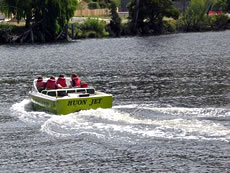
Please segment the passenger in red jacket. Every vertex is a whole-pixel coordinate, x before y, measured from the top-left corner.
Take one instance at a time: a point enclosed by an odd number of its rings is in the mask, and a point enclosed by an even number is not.
[[[67,87],[66,80],[64,76],[65,75],[59,75],[59,76],[56,83],[59,87],[62,86],[60,87]],[[60,86],[59,86],[59,85],[60,85]]]
[[[71,83],[70,87],[81,87],[81,84],[80,77],[76,76],[78,75],[74,73],[71,75],[71,79],[70,83]]]
[[[45,89],[45,87],[46,83],[44,82],[42,77],[38,77],[37,79],[36,86],[38,91],[40,92]]]
[[[52,75],[50,78],[51,79],[48,79],[46,83],[46,87],[44,87],[48,90],[53,89],[57,89],[58,87],[56,83],[55,79]]]
[[[81,88],[88,88],[88,83],[84,82],[86,81],[81,81]]]

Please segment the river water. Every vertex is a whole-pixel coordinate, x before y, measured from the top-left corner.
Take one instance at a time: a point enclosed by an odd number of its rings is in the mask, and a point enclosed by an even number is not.
[[[64,44],[24,45],[4,45],[0,46],[0,154],[0,173],[33,172],[114,172],[118,173],[133,172],[230,172],[230,35],[230,31],[223,32],[215,32],[163,35],[164,36],[82,40]],[[64,116],[59,116],[43,112],[32,111],[29,93],[32,87],[32,80],[40,75],[46,77],[62,74],[68,76],[74,71],[83,79],[98,90],[115,95],[113,108],[82,111]]]

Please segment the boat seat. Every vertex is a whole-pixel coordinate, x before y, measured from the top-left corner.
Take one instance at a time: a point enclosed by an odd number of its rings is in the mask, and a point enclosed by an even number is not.
[[[75,93],[75,90],[67,90],[67,93]]]
[[[47,93],[46,89],[45,91],[44,89],[41,93],[46,95]]]
[[[85,89],[77,89],[76,92],[79,93],[80,92],[81,93],[85,93]]]
[[[62,90],[64,91],[57,91],[57,95],[60,97],[67,96],[68,95],[66,91],[67,90]]]
[[[47,95],[56,97],[56,92],[54,91],[49,91],[48,90]]]
[[[87,93],[91,94],[95,94],[95,89],[91,88],[89,88],[88,90],[87,88]]]

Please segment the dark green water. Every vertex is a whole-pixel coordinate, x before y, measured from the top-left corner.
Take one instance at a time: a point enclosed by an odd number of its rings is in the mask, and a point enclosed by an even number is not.
[[[67,44],[58,44],[11,46],[7,45],[0,46],[0,141],[1,146],[0,159],[0,172],[8,173],[19,172],[130,172],[229,172],[230,164],[230,71],[230,31],[216,32],[180,34],[151,37],[134,37],[130,38],[82,40]],[[46,76],[64,74],[68,77],[72,72],[76,72],[91,85],[97,89],[114,95],[114,105],[112,109],[103,109],[83,111],[65,116],[58,116],[42,112],[32,111],[29,95],[32,85],[32,80],[39,75]]]

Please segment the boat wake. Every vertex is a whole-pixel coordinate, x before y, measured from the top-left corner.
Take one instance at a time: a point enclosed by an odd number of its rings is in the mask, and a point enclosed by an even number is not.
[[[102,109],[82,111],[63,116],[54,115],[42,112],[35,112],[28,108],[30,104],[30,100],[24,100],[21,102],[13,105],[12,109],[21,120],[28,123],[38,125],[41,127],[41,131],[55,137],[61,138],[70,137],[93,140],[101,140],[114,143],[135,143],[147,141],[152,138],[181,139],[208,140],[213,140],[230,141],[230,131],[229,124],[228,126],[218,121],[216,121],[219,117],[228,119],[228,124],[230,118],[230,110],[226,109],[208,108],[197,108],[161,107],[157,107],[154,105],[125,105],[115,106],[111,109]],[[210,117],[215,119],[209,119]]]
[[[15,115],[22,121],[32,125],[40,125],[47,121],[47,119],[51,118],[53,115],[45,113],[46,112],[37,112],[32,110],[32,105],[30,100],[28,99],[26,99],[22,101],[13,105],[12,105],[11,109],[14,115]]]

